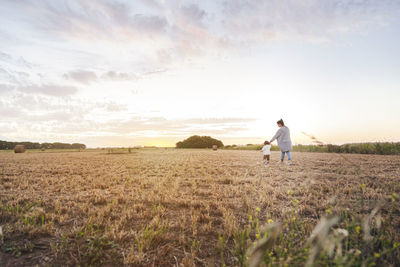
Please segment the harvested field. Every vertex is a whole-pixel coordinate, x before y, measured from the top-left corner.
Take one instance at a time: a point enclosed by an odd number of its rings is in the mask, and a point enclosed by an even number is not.
[[[400,192],[400,156],[392,156],[314,153],[294,153],[294,164],[290,166],[278,164],[279,154],[273,152],[270,167],[262,164],[262,153],[255,151],[151,149],[140,149],[131,154],[108,154],[103,151],[74,153],[0,153],[0,224],[3,234],[0,238],[0,266],[63,265],[75,266],[79,265],[186,266],[244,266],[255,256],[246,250],[255,243],[262,244],[264,238],[274,241],[263,248],[263,263],[275,265],[304,265],[314,249],[318,250],[313,263],[322,266],[329,262],[333,265],[387,264],[392,266],[400,264],[399,248],[400,236],[400,209],[398,204]],[[337,220],[322,237],[333,242],[333,253],[318,240],[307,242],[317,223],[324,217]],[[341,237],[335,234],[339,228],[348,232]],[[263,231],[263,225],[270,225],[270,230]],[[278,233],[275,241],[273,231]]]

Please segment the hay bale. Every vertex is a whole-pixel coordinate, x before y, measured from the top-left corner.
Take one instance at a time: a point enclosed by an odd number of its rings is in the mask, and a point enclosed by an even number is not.
[[[45,148],[41,148],[41,151],[45,151]]]
[[[24,153],[26,149],[24,145],[16,145],[14,149],[14,152],[17,153]]]
[[[216,146],[218,145],[213,145],[212,148],[215,152],[216,151],[218,147]]]

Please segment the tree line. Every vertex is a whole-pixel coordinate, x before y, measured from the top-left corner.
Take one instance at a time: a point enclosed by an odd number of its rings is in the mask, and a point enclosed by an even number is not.
[[[49,143],[29,142],[25,141],[26,142],[14,142],[4,141],[0,140],[0,150],[4,150],[13,149],[17,145],[24,145],[26,149],[85,149],[86,145],[85,144],[75,143],[69,144],[71,143],[63,143],[59,142]]]

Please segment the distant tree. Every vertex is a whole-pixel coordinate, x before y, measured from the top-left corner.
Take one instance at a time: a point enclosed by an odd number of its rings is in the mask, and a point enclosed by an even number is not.
[[[10,146],[10,142],[0,140],[0,149],[3,150],[7,149],[11,149]]]
[[[53,148],[53,144],[51,143],[42,143],[41,146],[41,148],[48,149],[52,149]]]
[[[28,149],[39,149],[40,147],[40,143],[34,142],[36,143],[32,142],[20,142],[17,144],[21,144],[25,146],[27,150]]]
[[[202,136],[194,135],[184,140],[177,143],[176,142],[176,147],[179,148],[212,148],[213,145],[215,145],[219,148],[224,146],[222,142],[222,141],[213,138],[209,136]]]
[[[58,149],[69,149],[71,148],[71,144],[58,142],[54,142],[56,143],[53,143],[53,148]]]

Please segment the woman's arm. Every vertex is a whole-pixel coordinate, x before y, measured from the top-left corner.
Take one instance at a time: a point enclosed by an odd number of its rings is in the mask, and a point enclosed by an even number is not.
[[[280,130],[282,129],[279,129],[274,136],[270,141],[270,143],[271,143],[278,138],[279,138],[280,134],[281,136],[281,131]]]

